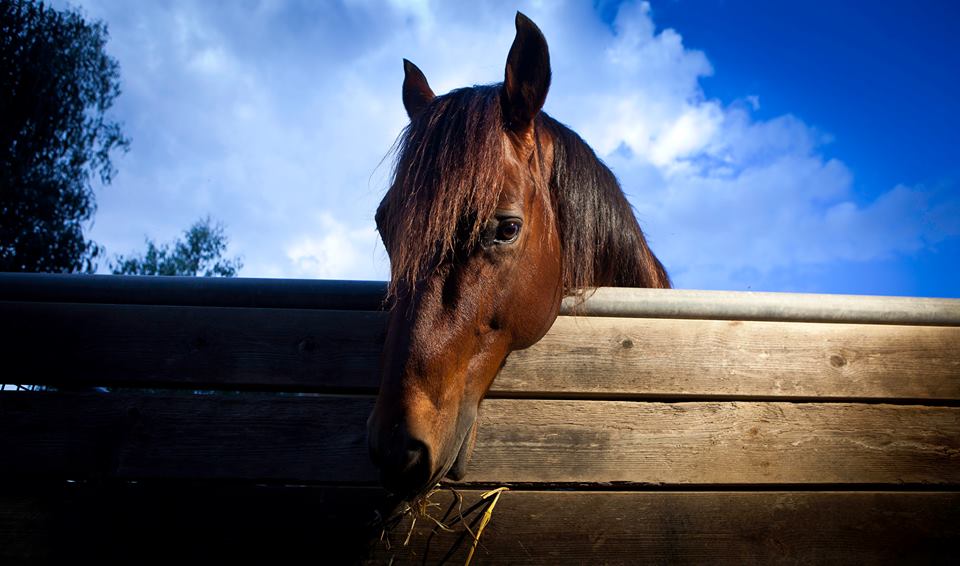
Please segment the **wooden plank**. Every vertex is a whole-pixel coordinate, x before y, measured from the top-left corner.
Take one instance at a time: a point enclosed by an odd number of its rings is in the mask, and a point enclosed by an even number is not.
[[[385,330],[385,314],[371,311],[349,311],[162,306],[4,302],[0,304],[0,316],[4,321],[0,355],[6,360],[4,380],[9,383],[66,385],[70,386],[132,384],[150,387],[179,386],[201,387],[260,386],[301,389],[376,389],[378,382],[376,370]]]
[[[557,482],[635,482],[661,484],[882,483],[960,483],[960,408],[856,404],[786,403],[666,403],[554,401],[491,400],[483,405],[483,420],[478,436],[472,481]]]
[[[813,564],[948,563],[954,559],[960,534],[960,493],[739,492],[701,492],[681,493],[509,491],[502,494],[481,537],[474,559],[479,564]],[[409,545],[402,546],[409,530],[409,519],[392,529],[390,550],[380,546],[375,556],[388,564],[437,563],[446,558],[450,564],[463,564],[471,538],[466,528],[474,532],[485,506],[479,506],[461,521],[457,508],[469,509],[480,498],[476,492],[466,492],[462,506],[447,492],[430,499],[438,504],[429,511],[455,531],[448,534],[428,519],[417,520]]]
[[[906,326],[560,317],[545,338],[532,348],[512,354],[491,392],[491,396],[552,395],[637,398],[692,397],[889,398],[904,400],[960,400],[960,327]],[[246,388],[374,392],[379,381],[377,366],[384,333],[385,314],[370,312],[0,302],[0,316],[4,321],[0,355],[8,361],[4,379],[16,383],[41,383],[77,386],[149,383],[147,387]]]
[[[494,399],[483,404],[477,446],[467,479],[472,482],[504,484],[553,483],[655,484],[660,485],[907,484],[960,485],[960,408],[878,404],[735,402],[661,403]],[[368,461],[365,424],[372,398],[343,396],[198,395],[194,396],[0,392],[0,478],[234,479],[309,482],[376,483],[377,474]]]
[[[216,307],[360,310],[380,310],[384,302],[386,283],[379,281],[353,281],[325,280],[167,276],[88,275],[33,273],[0,273],[0,299],[10,301],[158,305]]]
[[[197,484],[176,482],[69,484],[30,483],[0,486],[0,564],[250,564],[352,564],[365,559],[374,540],[374,510],[382,504],[383,493],[378,489],[244,485],[220,482]]]
[[[877,325],[672,320],[589,317],[560,317],[546,336],[534,347],[513,353],[494,385],[496,392],[547,392],[583,395],[636,397],[653,396],[738,396],[931,399],[960,399],[960,328]]]
[[[0,476],[30,479],[42,477],[72,479],[105,478],[141,479],[146,478],[272,480],[375,483],[378,476],[367,455],[365,420],[372,406],[372,398],[343,396],[303,397],[255,395],[180,395],[0,392],[0,455]]]
[[[483,534],[474,561],[478,564],[664,564],[822,564],[952,563],[960,537],[960,494],[953,492],[660,492],[509,491],[502,495]],[[419,519],[406,547],[402,543],[410,528],[407,520],[390,530],[391,550],[379,540],[379,530],[369,524],[381,495],[374,489],[350,488],[156,484],[136,485],[25,487],[0,489],[0,562],[182,563],[186,555],[189,562],[326,563],[404,564],[440,562],[449,552],[448,563],[464,564],[463,525],[454,511],[446,520],[455,532],[432,532],[434,522]],[[431,513],[440,519],[455,500],[448,491],[433,495]],[[479,499],[479,490],[461,490],[465,512]],[[482,507],[465,514],[467,525],[474,522]]]

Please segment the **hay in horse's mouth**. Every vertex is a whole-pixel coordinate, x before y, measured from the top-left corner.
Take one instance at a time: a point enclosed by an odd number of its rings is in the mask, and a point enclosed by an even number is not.
[[[380,540],[388,552],[394,549],[390,540],[393,532],[407,516],[410,516],[410,525],[405,534],[401,547],[408,547],[411,542],[418,520],[426,520],[434,525],[426,543],[440,531],[454,534],[458,532],[457,526],[451,519],[459,523],[461,537],[456,540],[447,553],[448,558],[455,552],[469,535],[469,547],[465,561],[465,566],[470,564],[478,546],[484,530],[491,520],[493,511],[502,493],[509,490],[506,486],[493,489],[481,494],[477,502],[466,509],[462,508],[464,499],[461,493],[452,487],[436,484],[432,489],[409,502],[405,502],[402,509],[393,514],[381,527]],[[441,504],[430,500],[443,490],[449,490],[454,497],[445,513],[439,518],[430,513],[433,508],[439,509]],[[467,521],[472,514],[478,514],[471,520]]]

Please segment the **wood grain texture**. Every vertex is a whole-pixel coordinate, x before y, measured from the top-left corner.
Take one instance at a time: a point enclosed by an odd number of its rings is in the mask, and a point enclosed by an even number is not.
[[[665,484],[872,483],[960,483],[960,408],[832,403],[752,403],[722,402],[663,403],[596,401],[542,401],[490,400],[483,405],[471,481],[560,482],[631,482]]]
[[[883,484],[960,485],[960,408],[873,404],[815,403],[661,403],[494,399],[483,403],[477,446],[467,477],[468,481],[504,484],[548,482],[654,484],[670,485]],[[0,478],[167,478],[372,483],[378,478],[367,457],[365,422],[372,398],[340,396],[199,395],[195,396],[41,393],[0,393]]]
[[[509,491],[502,495],[482,536],[475,564],[812,564],[903,564],[952,563],[960,537],[960,494],[953,492],[651,492]],[[159,483],[129,485],[0,487],[0,561],[4,563],[217,563],[237,562],[316,564],[341,563],[387,564],[438,563],[463,564],[466,544],[451,493],[435,493],[430,513],[450,524],[455,533],[431,532],[436,523],[419,519],[407,546],[402,545],[411,524],[406,520],[393,527],[388,537],[393,545],[387,550],[371,520],[383,497],[377,490],[362,488],[297,487]],[[474,522],[482,508],[469,512],[481,492],[461,489],[467,526]]]
[[[948,399],[960,399],[960,328],[881,325],[674,320],[588,317],[560,317],[546,336],[535,347],[513,353],[494,385],[499,392],[535,391],[624,396],[657,395],[671,396],[696,395]]]
[[[755,493],[705,492],[685,493],[509,491],[502,494],[481,537],[475,557],[477,564],[848,564],[950,562],[960,540],[960,493],[808,493],[786,492]],[[410,529],[408,519],[392,529],[390,550],[380,546],[375,555],[384,563],[402,564],[423,563],[463,564],[471,539],[465,527],[475,531],[485,506],[470,509],[479,499],[478,492],[465,492],[462,506],[450,493],[439,493],[430,499],[437,504],[429,511],[454,530],[452,534],[436,528],[432,520],[418,519],[408,546],[402,544]],[[471,510],[461,522],[459,508]]]
[[[893,398],[903,400],[960,400],[960,327],[876,325],[560,317],[544,339],[530,349],[513,353],[491,391],[492,396],[549,395],[638,398],[705,397]],[[3,321],[0,355],[8,361],[4,380],[15,383],[55,383],[76,386],[117,384],[231,389],[236,387],[325,391],[374,392],[378,384],[377,366],[386,322],[382,312],[0,302]]]

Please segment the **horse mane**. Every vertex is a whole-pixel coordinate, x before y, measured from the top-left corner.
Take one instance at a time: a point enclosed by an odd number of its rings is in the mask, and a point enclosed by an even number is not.
[[[391,279],[388,295],[395,295],[401,285],[412,288],[442,259],[473,248],[487,219],[493,214],[502,192],[504,143],[500,84],[461,88],[435,98],[402,132],[395,146],[395,163],[392,183],[376,213],[377,226],[391,259]],[[615,176],[575,132],[541,112],[534,123],[538,147],[544,134],[553,139],[554,157],[549,182],[549,193],[561,241],[563,286],[567,295],[598,286],[670,287],[666,272],[650,250]]]
[[[543,131],[552,137],[554,148],[553,168],[550,181],[551,196],[563,252],[563,281],[565,293],[570,294],[601,286],[669,288],[670,282],[665,269],[652,252],[616,177],[580,136],[566,126],[541,112],[538,122]]]

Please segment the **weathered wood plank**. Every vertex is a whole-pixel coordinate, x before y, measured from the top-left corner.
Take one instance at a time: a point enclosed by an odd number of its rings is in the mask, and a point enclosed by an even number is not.
[[[230,564],[354,564],[364,560],[380,531],[373,528],[374,510],[383,503],[383,491],[371,488],[267,486],[218,482],[201,483],[162,482],[74,484],[30,483],[0,486],[0,564]]]
[[[858,404],[784,403],[668,403],[553,401],[522,402],[514,400],[492,400],[485,404],[475,455],[477,463],[471,481],[560,482],[637,482],[661,484],[879,483],[960,483],[960,408]]]
[[[0,273],[0,300],[60,303],[84,303],[258,308],[364,310],[380,310],[384,301],[387,282],[377,281],[311,280],[302,279],[194,277],[190,276],[143,276],[29,273]]]
[[[560,317],[545,338],[531,349],[513,353],[490,394],[497,396],[552,394],[641,398],[686,396],[875,398],[960,400],[960,327],[749,322],[583,317]],[[286,309],[266,309],[0,302],[3,321],[0,355],[7,360],[4,380],[9,382],[84,385],[139,384],[207,388],[255,387],[323,391],[374,391],[378,385],[377,365],[384,332],[384,313]]]
[[[960,494],[953,492],[591,492],[509,491],[502,495],[483,534],[474,561],[478,564],[664,564],[821,564],[951,563],[960,539]],[[448,563],[463,564],[467,541],[460,540],[464,529],[455,512],[445,520],[457,532],[432,534],[433,521],[419,520],[407,546],[401,545],[408,531],[408,520],[394,527],[389,538],[393,544],[388,551],[369,522],[381,496],[375,489],[159,484],[0,488],[0,562],[176,563],[191,562],[325,563],[338,562],[376,564],[437,563],[450,552]],[[448,491],[433,495],[430,513],[441,519],[454,500]],[[466,511],[479,499],[479,490],[461,490]],[[467,525],[474,522],[481,508],[465,515]]]
[[[495,399],[484,402],[476,450],[467,479],[474,482],[513,484],[551,482],[685,485],[882,484],[960,485],[960,408],[899,405],[828,403],[668,403]],[[0,395],[0,476],[8,478],[127,478],[235,479],[322,482],[374,483],[378,476],[368,461],[364,423],[372,402],[371,398],[343,396],[198,395],[192,396],[7,392]]]
[[[497,392],[563,392],[575,394],[638,396],[774,396],[856,398],[960,399],[960,328],[879,325],[674,320],[589,317],[560,317],[546,336],[535,347],[513,353],[495,384]]]
[[[365,420],[372,406],[371,397],[302,397],[251,395],[166,395],[0,392],[0,455],[0,476],[23,478],[115,478],[236,479],[374,483],[378,477],[367,456]]]
[[[27,384],[89,385],[138,384],[146,387],[183,386],[197,387],[266,386],[273,388],[326,389],[374,389],[378,385],[376,369],[385,330],[383,313],[364,311],[241,308],[0,302],[0,316],[3,320],[0,355],[5,361],[5,382]]]
[[[645,493],[631,492],[532,492],[503,492],[480,539],[474,560],[481,564],[857,564],[950,562],[960,540],[960,494],[956,493],[740,492]],[[477,492],[466,492],[462,507],[449,492],[430,498],[438,504],[429,511],[455,530],[447,534],[428,519],[418,519],[410,542],[405,548],[402,544],[409,531],[409,519],[392,530],[390,551],[380,546],[375,555],[386,564],[437,563],[447,556],[450,564],[463,564],[471,539],[463,523],[475,532],[483,505],[460,520],[457,508],[469,509],[479,498]]]

